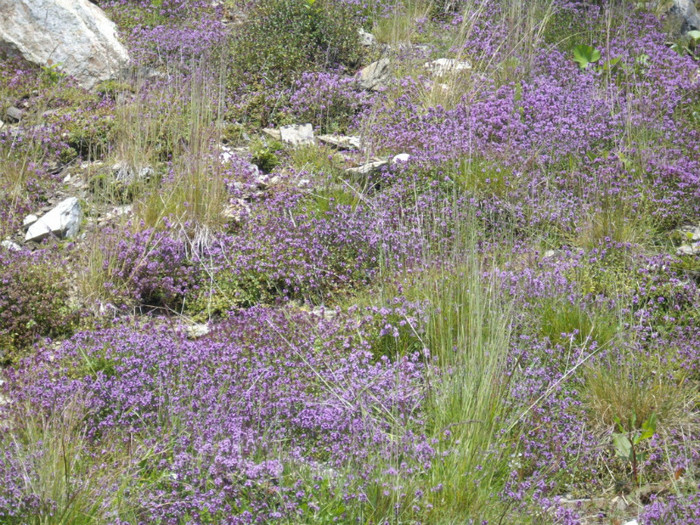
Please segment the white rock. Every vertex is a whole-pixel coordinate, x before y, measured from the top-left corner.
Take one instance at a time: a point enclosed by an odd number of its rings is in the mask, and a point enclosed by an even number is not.
[[[202,337],[210,333],[210,327],[205,323],[199,323],[201,324],[196,324],[188,326],[186,330],[188,338],[193,339],[197,339]]]
[[[31,215],[26,216],[23,221],[23,228],[27,228],[33,224],[38,220],[38,216],[34,214],[29,214]]]
[[[284,126],[279,129],[282,142],[295,146],[306,145],[315,143],[315,138],[313,130],[313,126],[309,123],[302,125],[294,125]]]
[[[281,139],[281,135],[280,130],[273,128],[263,128],[262,131],[266,134],[272,138],[276,140],[280,140]]]
[[[473,68],[470,62],[463,60],[440,58],[426,63],[425,66],[430,72],[436,76],[443,76],[449,73],[456,73]]]
[[[407,153],[401,153],[394,156],[391,161],[392,164],[404,163],[409,161],[411,155]]]
[[[22,249],[19,245],[8,239],[1,241],[0,244],[1,247],[11,251],[19,251]]]
[[[691,244],[684,244],[679,247],[676,251],[677,255],[700,255],[700,242],[696,242]]]
[[[118,40],[116,26],[100,8],[87,0],[0,0],[0,51],[19,56],[30,62],[47,67],[55,66],[59,71],[75,78],[82,87],[90,89],[100,82],[117,76],[129,61],[128,51]]]
[[[29,227],[25,237],[25,241],[39,241],[52,234],[60,237],[71,238],[76,236],[80,225],[82,214],[78,198],[71,197],[62,201],[50,211]]]
[[[630,520],[632,521],[628,521],[623,524],[624,525],[639,525],[638,521],[635,519]]]
[[[700,241],[700,226],[687,225],[678,229],[678,230],[684,238],[684,240],[695,242]]]
[[[346,170],[346,173],[353,174],[366,175],[374,173],[378,171],[382,167],[389,163],[385,160],[381,160],[379,161],[371,162],[358,167],[350,168]]]
[[[378,61],[372,63],[359,71],[359,81],[362,88],[369,90],[378,90],[385,87],[391,75],[391,64],[389,58],[383,58]]]
[[[317,138],[322,142],[334,146],[340,149],[355,150],[359,150],[361,146],[361,142],[360,137],[354,136],[332,135],[321,135]]]
[[[377,41],[374,35],[360,28],[358,32],[360,43],[362,46],[369,47],[376,45]]]

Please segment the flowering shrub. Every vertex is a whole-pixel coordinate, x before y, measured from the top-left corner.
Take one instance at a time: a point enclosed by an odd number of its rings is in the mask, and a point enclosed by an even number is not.
[[[118,304],[130,304],[134,302],[143,305],[177,309],[188,292],[196,290],[198,277],[197,270],[190,262],[187,253],[187,243],[181,238],[170,236],[167,231],[158,231],[151,229],[145,229],[137,233],[119,232],[113,231],[106,236],[103,246],[105,251],[103,260],[104,284],[106,295]]]
[[[0,266],[3,270],[0,280],[0,361],[4,362],[16,357],[16,353],[32,344],[39,337],[58,337],[70,335],[75,327],[78,319],[75,311],[69,304],[69,288],[66,275],[57,264],[57,257],[52,257],[49,253],[41,251],[34,253],[16,252],[0,246]]]
[[[291,91],[286,109],[298,122],[311,122],[315,128],[326,132],[345,131],[362,112],[370,107],[373,99],[365,92],[360,89],[356,80],[338,74],[321,72],[317,73],[305,72],[295,83]]]
[[[63,346],[53,363],[41,355],[11,376],[4,391],[21,405],[26,401],[42,408],[47,417],[64,411],[77,398],[85,414],[80,431],[91,438],[96,451],[113,435],[122,436],[134,444],[133,466],[117,474],[115,482],[129,488],[128,505],[146,520],[179,520],[194,516],[229,523],[286,518],[303,521],[319,512],[328,489],[337,490],[336,472],[348,465],[364,465],[363,484],[375,477],[374,462],[392,450],[393,433],[405,434],[406,451],[420,438],[411,436],[408,429],[415,424],[422,398],[422,366],[410,359],[374,363],[352,323],[324,320],[301,314],[289,316],[263,309],[253,309],[232,318],[213,337],[195,342],[187,341],[160,327],[124,328],[80,334]],[[39,473],[30,470],[26,476],[14,477],[17,448],[4,446],[0,462],[0,478],[9,481],[0,485],[0,515],[17,519],[36,513],[41,515],[58,502],[46,500],[33,503],[25,484]],[[430,447],[417,447],[402,460],[413,464],[430,458]],[[302,464],[311,473],[308,480],[284,476],[285,467]],[[342,518],[343,509],[324,509],[331,517]],[[3,419],[14,413],[0,406]],[[43,388],[32,378],[41,376]],[[392,419],[401,419],[400,427]]]

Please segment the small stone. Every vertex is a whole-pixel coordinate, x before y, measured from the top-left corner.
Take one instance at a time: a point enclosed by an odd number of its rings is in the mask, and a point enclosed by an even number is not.
[[[12,251],[21,251],[21,247],[19,245],[8,239],[7,239],[0,242],[0,246],[5,249]]]
[[[404,163],[409,161],[411,155],[407,153],[401,153],[394,156],[391,161],[392,164]]]
[[[696,242],[691,244],[684,244],[679,247],[676,251],[677,255],[687,255],[689,256],[700,255],[700,242]]]
[[[20,109],[14,106],[10,106],[6,111],[6,114],[9,120],[16,122],[19,122],[22,118],[24,113],[25,112]]]
[[[280,130],[273,128],[263,128],[262,131],[266,134],[272,138],[276,140],[281,140],[281,134]]]
[[[281,141],[294,146],[307,145],[315,143],[315,138],[313,130],[313,126],[309,123],[302,125],[294,125],[284,126],[279,129]]]
[[[349,136],[326,134],[328,135],[320,135],[318,138],[322,143],[331,145],[339,149],[352,150],[359,150],[361,146],[361,142],[360,137],[354,136]]]
[[[548,259],[556,256],[557,255],[557,251],[555,250],[550,249],[550,250],[545,251],[544,255],[543,253],[543,258]]]
[[[64,238],[72,238],[77,235],[82,217],[82,213],[78,198],[71,197],[62,201],[38,220],[30,226],[25,236],[25,241],[39,241],[52,234]]]
[[[370,33],[361,28],[358,30],[359,40],[361,45],[367,47],[371,47],[377,44],[377,41],[373,34]]]
[[[26,216],[23,221],[23,228],[27,228],[33,224],[39,219],[37,215],[33,214],[29,214],[31,215]]]
[[[68,173],[62,180],[63,183],[67,183],[71,181],[72,177],[70,173]]]
[[[694,242],[700,241],[700,225],[696,226],[692,225],[685,225],[678,229],[678,232],[680,232],[684,239],[684,240]]]
[[[197,339],[202,337],[210,333],[210,329],[207,323],[199,323],[192,325],[186,327],[187,337],[190,339]]]
[[[372,63],[359,71],[359,80],[360,84],[363,89],[376,91],[385,88],[391,76],[391,64],[389,58],[383,58],[378,61]]]
[[[632,520],[626,522],[622,525],[639,525],[638,521],[636,519],[632,519]]]
[[[443,76],[449,73],[456,73],[467,70],[472,69],[472,66],[470,62],[463,60],[441,58],[432,61],[425,64],[425,67],[433,74],[438,77]]]
[[[347,169],[346,173],[352,174],[367,175],[378,172],[380,169],[388,163],[385,159],[380,161],[372,162],[356,167]]]

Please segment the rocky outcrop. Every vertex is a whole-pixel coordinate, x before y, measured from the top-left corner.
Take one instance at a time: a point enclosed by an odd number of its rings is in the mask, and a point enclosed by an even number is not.
[[[694,0],[674,0],[671,8],[669,14],[677,18],[680,24],[680,30],[682,34],[692,30],[700,30],[700,16],[698,13]]]
[[[86,0],[0,0],[0,53],[21,57],[29,62],[46,67],[54,67],[62,73],[74,77],[81,86],[90,89],[100,82],[117,76],[129,60],[127,49],[118,41],[116,26],[99,7]]]
[[[81,208],[78,199],[74,197],[71,197],[62,201],[46,214],[30,225],[25,236],[25,241],[39,241],[53,234],[59,237],[66,238],[71,238],[77,235],[82,217]]]

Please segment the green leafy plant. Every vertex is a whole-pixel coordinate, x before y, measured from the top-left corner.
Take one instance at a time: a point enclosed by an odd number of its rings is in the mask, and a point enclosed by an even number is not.
[[[264,140],[256,140],[252,142],[250,147],[252,156],[252,163],[264,172],[268,173],[281,163],[277,153],[282,151],[284,149],[284,145],[280,142],[276,140],[262,141]]]
[[[579,66],[580,70],[585,70],[590,64],[598,62],[601,57],[600,51],[589,45],[581,44],[574,47],[573,52],[573,59]]]
[[[639,463],[645,459],[645,455],[639,452],[637,446],[644,441],[649,439],[655,435],[656,431],[657,418],[656,413],[652,413],[647,420],[643,422],[640,429],[635,428],[636,422],[636,414],[632,413],[627,430],[623,425],[619,417],[614,417],[614,420],[620,432],[615,432],[612,437],[615,450],[618,457],[631,463],[634,483],[639,485]]]
[[[674,42],[670,44],[670,48],[682,56],[688,54],[696,58],[696,54],[700,46],[700,30],[693,30],[687,32],[680,41]]]
[[[352,9],[339,3],[322,0],[261,0],[255,6],[247,22],[233,42],[234,67],[231,71],[230,82],[233,88],[239,86],[243,80],[248,85],[252,82],[277,83],[289,86],[302,72],[322,69],[326,67],[355,67],[359,62],[362,54]]]

